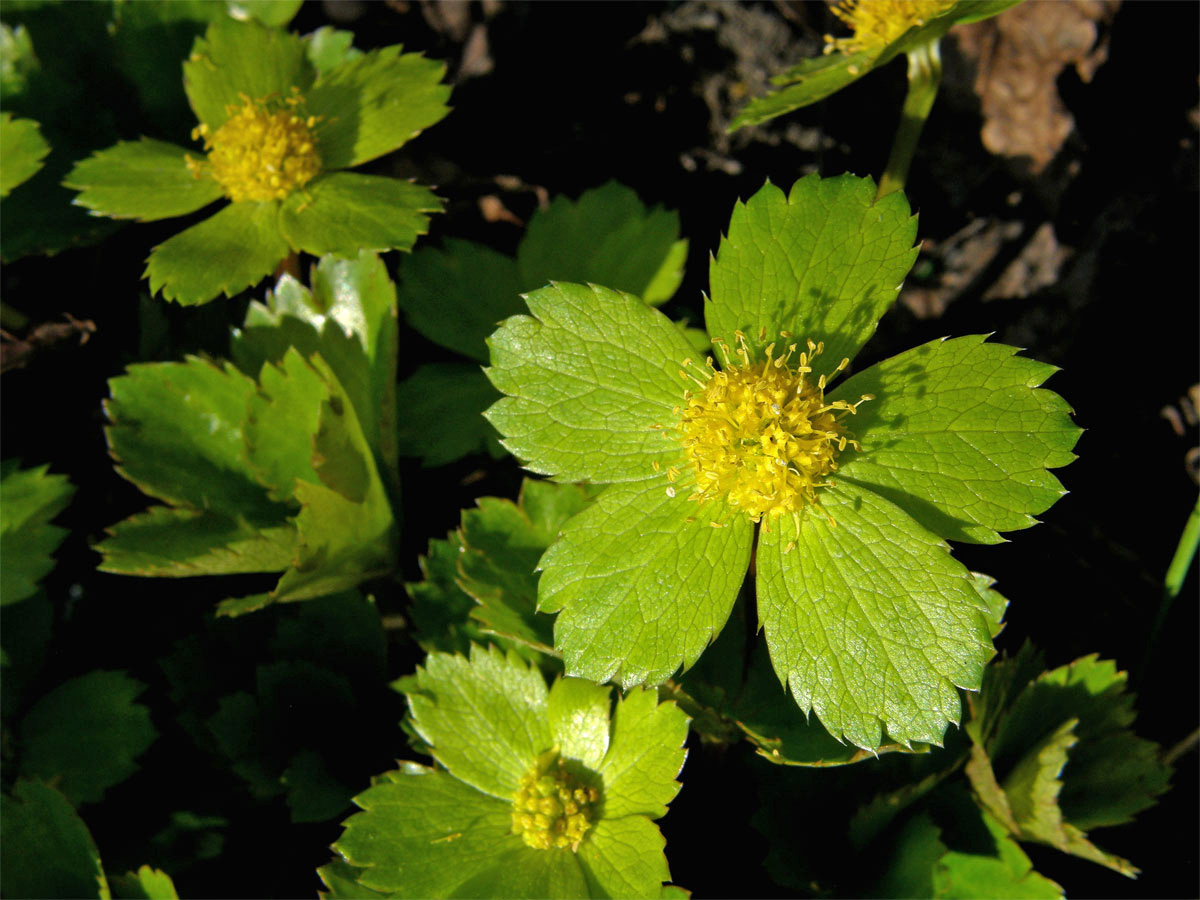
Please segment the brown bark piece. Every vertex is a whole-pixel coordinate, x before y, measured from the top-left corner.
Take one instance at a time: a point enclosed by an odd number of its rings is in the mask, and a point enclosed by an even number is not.
[[[952,30],[962,53],[976,68],[975,89],[979,97],[985,121],[981,134],[984,145],[994,154],[1012,157],[1027,156],[1033,174],[1037,174],[1052,160],[1075,124],[1057,92],[1055,79],[1069,65],[1073,65],[1083,81],[1088,83],[1107,56],[1107,41],[1097,43],[1098,25],[1112,20],[1121,0],[1030,0],[994,18]]]

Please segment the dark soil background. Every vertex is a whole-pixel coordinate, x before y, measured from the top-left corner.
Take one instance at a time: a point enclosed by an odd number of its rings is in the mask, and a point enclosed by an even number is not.
[[[1192,740],[1178,760],[1173,790],[1132,825],[1099,831],[1096,841],[1144,870],[1136,882],[1055,852],[1026,847],[1038,869],[1078,897],[1192,897],[1200,895],[1197,856],[1197,579],[1193,570],[1154,648],[1147,647],[1165,570],[1198,490],[1184,458],[1197,443],[1196,418],[1185,396],[1197,380],[1197,90],[1200,5],[1126,1],[1097,32],[1108,53],[1089,83],[1071,66],[1057,76],[1057,90],[1075,125],[1044,171],[1034,176],[1027,161],[997,157],[983,146],[973,60],[945,41],[946,77],[906,185],[925,247],[902,298],[858,361],[863,365],[940,336],[987,332],[1063,369],[1048,385],[1068,399],[1084,429],[1076,463],[1058,473],[1070,492],[1032,529],[999,546],[955,548],[968,567],[992,574],[1011,604],[999,647],[1010,652],[1032,638],[1054,667],[1094,651],[1127,669],[1139,698],[1137,732],[1168,747]],[[880,175],[905,89],[899,60],[822,103],[728,138],[723,128],[760,79],[815,51],[832,20],[821,4],[793,3],[375,3],[305,4],[293,26],[303,33],[327,23],[354,30],[360,48],[397,43],[447,61],[455,86],[452,115],[377,167],[434,184],[448,205],[429,238],[466,237],[512,253],[541,191],[572,196],[615,178],[647,201],[679,210],[691,248],[686,280],[666,312],[698,319],[708,262],[735,203],[769,180],[785,188],[805,173]],[[98,574],[90,546],[108,525],[144,507],[140,494],[111,471],[102,431],[106,381],[132,362],[202,350],[219,356],[244,306],[220,301],[194,311],[166,307],[166,334],[151,342],[138,304],[146,249],[179,228],[171,223],[126,228],[103,244],[4,266],[4,299],[38,322],[60,320],[64,312],[97,325],[87,345],[62,344],[3,376],[3,455],[69,475],[79,494],[59,521],[73,530],[46,585],[57,611],[44,687],[95,668],[124,668],[144,683],[160,736],[135,776],[83,813],[111,872],[162,861],[146,848],[166,823],[164,806],[228,818],[220,857],[172,873],[183,896],[312,896],[338,822],[293,826],[282,800],[256,802],[242,781],[197,748],[180,724],[160,662],[180,639],[204,631],[214,603],[231,592],[205,580],[145,581]],[[759,805],[755,778],[767,764],[742,747],[721,751],[695,744],[682,776],[683,790],[663,824],[674,879],[700,897],[787,895],[762,868],[768,842],[747,823]],[[459,511],[481,495],[515,496],[521,473],[512,461],[475,458],[428,473],[407,465],[402,570],[412,580],[427,541],[457,526]],[[408,751],[398,727],[403,701],[381,688],[350,752],[362,783]],[[406,328],[401,375],[447,354]],[[418,653],[396,634],[388,677],[410,672]],[[405,595],[393,584],[377,592],[384,614],[404,614]],[[253,654],[228,660],[229,683],[251,677]],[[823,817],[823,809],[800,804],[794,817]]]

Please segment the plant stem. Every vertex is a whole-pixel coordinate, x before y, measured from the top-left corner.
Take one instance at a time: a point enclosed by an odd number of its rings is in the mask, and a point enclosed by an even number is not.
[[[922,129],[936,97],[941,78],[941,62],[938,39],[916,47],[908,52],[908,88],[888,162],[879,184],[876,199],[903,189]]]
[[[1164,578],[1164,588],[1162,598],[1147,642],[1146,665],[1152,660],[1155,646],[1173,600],[1179,593],[1200,545],[1200,497],[1190,514]]]

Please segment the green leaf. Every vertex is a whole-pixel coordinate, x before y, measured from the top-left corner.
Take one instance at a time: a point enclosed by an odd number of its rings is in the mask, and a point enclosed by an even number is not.
[[[352,406],[335,375],[318,355],[308,361],[324,379],[328,396],[320,402],[319,426],[313,438],[313,467],[321,483],[295,481],[295,496],[302,506],[294,521],[299,535],[299,555],[293,566],[284,572],[271,595],[244,603],[225,601],[218,606],[218,614],[234,615],[260,608],[268,602],[286,602],[322,596],[351,588],[367,580],[389,573],[395,564],[396,523],[372,454]]]
[[[576,202],[558,195],[546,210],[539,210],[531,219],[517,254],[521,285],[527,289],[539,288],[551,281],[602,284],[619,291],[630,293],[655,306],[671,298],[682,279],[682,265],[686,258],[687,242],[679,240],[679,214],[659,207],[646,208],[632,189],[611,181],[601,187],[583,193]]]
[[[823,494],[821,511],[810,510],[797,524],[782,516],[761,532],[758,548],[758,609],[775,668],[804,712],[814,711],[831,734],[868,750],[882,745],[885,733],[901,745],[916,741],[940,745],[947,723],[959,722],[960,706],[956,688],[977,689],[992,650],[984,603],[965,568],[954,560],[943,543],[886,500],[845,483]]]
[[[730,714],[735,718],[737,725],[755,747],[758,754],[771,762],[782,765],[823,767],[844,765],[876,760],[880,754],[895,752],[928,752],[928,745],[920,744],[910,747],[893,742],[868,750],[840,741],[831,735],[816,717],[804,713],[781,695],[780,680],[773,669],[766,645],[761,642],[754,649],[742,689]]]
[[[481,362],[488,361],[487,339],[500,321],[525,310],[519,294],[530,285],[522,284],[515,260],[483,245],[456,239],[447,239],[442,248],[423,246],[399,262],[397,282],[398,299],[411,325],[431,341]]]
[[[96,671],[65,682],[41,699],[23,720],[20,729],[22,748],[20,771],[23,776],[51,781],[75,804],[99,801],[108,788],[128,778],[137,768],[133,760],[149,747],[156,735],[147,709],[133,700],[143,689],[143,685],[119,671]]]
[[[349,805],[352,791],[331,775],[320,752],[309,749],[297,754],[281,777],[281,781],[288,787],[287,800],[292,823],[321,822],[326,821],[344,812]]]
[[[183,215],[193,212],[221,198],[223,194],[220,185],[211,178],[194,176],[185,163],[188,151],[176,145],[143,137],[137,141],[121,142],[77,163],[64,181],[64,185],[80,192],[74,202],[98,214],[116,218],[149,221]]]
[[[279,230],[294,249],[315,255],[332,254],[355,258],[362,250],[383,252],[393,249],[410,250],[417,237],[428,231],[428,213],[442,211],[441,201],[426,187],[398,179],[344,172],[336,172],[318,178],[283,201],[279,213]]]
[[[351,866],[339,858],[317,869],[317,873],[326,887],[327,892],[318,892],[318,896],[326,900],[370,900],[388,897],[388,892],[370,890],[358,882],[363,870]]]
[[[562,653],[568,673],[601,682],[614,679],[624,687],[645,682],[659,684],[682,666],[689,668],[724,625],[748,568],[753,531],[749,520],[720,501],[700,508],[675,492],[664,475],[646,484],[616,485],[605,489],[596,502],[566,523],[562,535],[541,560],[543,571],[539,588],[539,608],[546,612],[561,612],[555,624],[555,648]]]
[[[178,895],[172,880],[166,873],[143,864],[136,872],[131,872],[110,879],[113,896],[122,900],[178,900]]]
[[[48,523],[68,505],[75,489],[65,476],[48,474],[48,465],[22,470],[16,460],[6,460],[0,467],[0,558],[4,559],[0,571],[0,607],[30,598],[37,592],[37,583],[54,568],[52,555],[67,534],[66,529]]]
[[[109,537],[94,547],[104,556],[99,570],[120,574],[159,577],[183,577],[260,572],[277,572],[287,567],[296,556],[297,530],[290,524],[264,527],[217,511],[153,507],[108,528]]]
[[[591,897],[631,897],[656,898],[661,895],[664,882],[671,878],[664,852],[665,842],[657,826],[643,816],[629,816],[613,820],[606,815],[591,831],[579,850],[578,857],[587,878]]]
[[[941,831],[926,812],[911,818],[896,837],[892,854],[886,865],[884,875],[871,892],[872,896],[895,898],[933,898],[932,870],[948,849],[941,840]]]
[[[162,292],[164,298],[186,305],[196,305],[208,302],[220,294],[230,297],[255,284],[271,272],[289,252],[288,245],[278,231],[278,202],[258,203],[248,201],[228,205],[213,215],[152,249],[144,275],[150,282],[151,294]]]
[[[233,519],[244,518],[254,526],[281,525],[289,509],[270,500],[246,457],[244,425],[248,406],[256,385],[228,364],[219,365],[192,356],[182,363],[134,364],[125,375],[110,380],[110,398],[104,406],[111,424],[106,429],[109,447],[121,474],[151,496],[173,504],[222,513]]]
[[[321,117],[317,130],[320,152],[326,169],[340,169],[355,166],[395,150],[447,114],[450,86],[439,83],[445,73],[445,64],[414,53],[402,54],[398,44],[371,51],[321,75],[307,97],[309,114]]]
[[[1062,887],[1033,870],[1032,863],[1016,842],[1007,835],[1004,828],[984,811],[980,815],[994,843],[996,854],[982,854],[954,851],[946,852],[938,862],[933,872],[934,896],[951,900],[972,900],[979,897],[1012,898],[1012,900],[1055,900],[1064,896]]]
[[[35,781],[19,779],[14,786],[12,796],[5,794],[0,798],[0,845],[6,862],[0,872],[0,891],[5,897],[38,898],[108,898],[109,892],[98,851],[86,827],[66,798],[53,788]]]
[[[582,679],[568,677],[559,679],[552,685],[548,699],[547,711],[549,728],[553,744],[558,747],[563,758],[577,760],[593,771],[600,767],[609,749],[611,693],[610,688]]]
[[[267,487],[272,500],[285,502],[294,496],[297,480],[319,485],[320,480],[314,467],[313,436],[318,432],[321,402],[329,397],[329,392],[323,376],[293,348],[289,350],[278,364],[265,364],[259,375],[259,390],[250,397],[244,431],[248,459],[261,483]]]
[[[1126,860],[1098,849],[1088,838],[1085,830],[1128,822],[1168,787],[1169,768],[1160,761],[1157,746],[1134,735],[1129,727],[1133,721],[1132,696],[1124,692],[1126,677],[1114,664],[1092,655],[1028,680],[1029,667],[1039,659],[1025,650],[1018,659],[1003,665],[995,678],[985,679],[983,705],[969,731],[975,743],[967,772],[979,800],[1019,838],[1039,841],[1131,876],[1138,871]],[[1004,714],[1005,699],[1012,703]]]
[[[394,391],[397,356],[396,293],[380,258],[366,250],[351,260],[325,256],[311,273],[311,292],[290,276],[284,275],[264,303],[250,304],[243,329],[237,333],[231,349],[234,360],[244,373],[257,376],[264,363],[281,361],[292,347],[307,357],[319,353],[338,378],[354,406],[382,473],[393,479],[396,460]]]
[[[485,371],[494,385],[506,396],[489,409],[486,417],[505,437],[503,444],[530,469],[563,481],[625,482],[654,478],[656,464],[665,469],[679,459],[683,449],[670,433],[686,384],[679,367],[692,351],[673,322],[635,297],[597,286],[554,284],[526,296],[532,315],[508,318],[489,341],[492,365]]]
[[[901,191],[876,200],[873,180],[847,175],[824,179],[812,174],[796,182],[787,196],[770,182],[746,202],[736,204],[728,231],[710,268],[712,299],[704,304],[708,334],[736,348],[735,332],[743,331],[752,359],[762,359],[764,346],[780,342],[780,331],[788,331],[796,341],[824,342],[825,350],[815,369],[831,373],[843,357],[852,359],[876,328],[879,319],[895,300],[902,282],[916,258],[916,222]]]
[[[551,854],[526,847],[519,836],[511,834],[511,802],[485,795],[447,773],[409,764],[401,771],[381,776],[375,785],[354,799],[363,810],[346,821],[345,831],[333,848],[350,864],[364,870],[357,879],[363,887],[401,897],[505,896],[490,889],[467,891],[463,887],[475,879],[502,874],[502,863],[511,866],[515,855],[538,854],[538,859],[569,856],[565,853]],[[532,890],[512,896],[536,896]]]
[[[290,96],[293,86],[307,92],[315,77],[315,70],[307,58],[304,42],[296,35],[249,20],[243,21],[224,18],[211,23],[203,37],[197,39],[189,57],[183,64],[184,84],[189,102],[198,119],[215,131],[228,117],[227,107],[241,107],[243,94],[255,101],[271,95]]]
[[[497,648],[472,647],[470,658],[432,653],[417,671],[418,692],[408,694],[413,721],[418,733],[431,746],[434,757],[460,780],[489,795],[510,802],[523,775],[531,768],[537,756],[551,746],[551,735],[547,720],[547,690],[541,673],[512,654],[506,655]]]
[[[422,366],[398,386],[396,393],[398,444],[400,456],[419,457],[425,467],[437,467],[497,445],[497,434],[482,414],[498,397],[497,392],[477,365],[456,363],[433,363]]]
[[[572,485],[556,485],[526,479],[517,505],[501,498],[481,497],[476,510],[464,510],[460,530],[463,547],[458,561],[459,585],[480,605],[470,614],[490,632],[517,640],[544,652],[550,652],[553,640],[551,617],[537,611],[538,578],[536,572],[539,560],[555,539],[566,520],[584,507],[588,500],[587,491]],[[531,516],[527,504],[544,514],[539,521]]]
[[[658,818],[666,814],[667,806],[678,792],[680,786],[676,779],[683,766],[686,755],[683,744],[687,736],[688,719],[674,703],[659,704],[657,691],[638,687],[618,700],[613,718],[612,735],[607,754],[597,769],[604,782],[604,816],[605,820],[627,816],[644,816]]]
[[[1051,366],[1015,355],[1017,348],[984,342],[984,334],[927,343],[856,374],[829,395],[830,401],[856,401],[864,394],[876,398],[861,405],[848,426],[864,448],[840,458],[839,480],[854,481],[902,507],[927,529],[947,539],[987,543],[1003,541],[998,532],[1025,528],[1037,523],[1033,515],[1045,511],[1065,493],[1059,481],[1046,470],[1068,464],[1081,430],[1071,422],[1069,406],[1057,394],[1037,387],[1055,370]]]
[[[728,131],[732,132],[743,126],[758,124],[780,115],[806,106],[823,99],[898,56],[922,45],[937,42],[952,26],[986,19],[1020,2],[1020,0],[962,0],[919,25],[915,25],[890,43],[852,53],[836,52],[804,60],[771,80],[782,89],[751,101],[730,124]]]
[[[41,168],[43,158],[50,152],[50,145],[41,137],[39,124],[35,120],[22,118],[14,119],[11,113],[5,112],[0,115],[0,153],[3,157],[3,165],[0,171],[0,197],[6,197],[15,187],[28,179]]]
[[[307,57],[321,76],[345,63],[359,58],[364,54],[352,46],[354,36],[353,32],[341,30],[327,25],[319,28],[305,36]]]
[[[283,26],[289,24],[300,8],[303,0],[226,0],[229,15],[240,20],[250,16],[269,26]]]
[[[475,600],[464,592],[457,584],[458,572],[457,565],[462,543],[457,532],[451,532],[445,540],[430,540],[427,554],[418,559],[424,581],[406,583],[405,588],[413,602],[408,613],[416,628],[416,641],[427,652],[468,653],[472,642],[488,643],[480,626],[468,617],[475,606]]]

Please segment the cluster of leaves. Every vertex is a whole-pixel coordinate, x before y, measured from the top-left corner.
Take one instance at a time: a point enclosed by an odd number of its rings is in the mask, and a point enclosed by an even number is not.
[[[1167,787],[1155,746],[1132,734],[1132,700],[1115,665],[1089,657],[1048,673],[1033,650],[988,666],[1008,601],[949,554],[948,540],[989,544],[1033,523],[1063,492],[1050,470],[1067,464],[1079,433],[1062,398],[1040,387],[1053,370],[977,335],[929,343],[837,380],[874,332],[915,260],[916,223],[902,192],[878,199],[871,179],[805,177],[786,194],[770,184],[736,208],[711,268],[703,331],[656,309],[677,291],[687,250],[675,212],[650,208],[615,182],[536,212],[514,257],[454,238],[406,257],[394,285],[378,252],[410,249],[442,202],[421,185],[344,171],[391,151],[447,113],[441,65],[390,47],[364,54],[330,28],[302,38],[282,30],[296,3],[96,4],[67,16],[83,40],[103,25],[99,57],[137,92],[147,128],[174,140],[198,120],[198,134],[217,132],[240,101],[303,95],[319,151],[319,174],[283,198],[234,201],[150,252],[150,291],[187,305],[242,293],[278,267],[298,273],[300,252],[319,257],[307,280],[285,273],[234,329],[229,358],[134,364],[111,382],[106,435],[118,472],[157,503],[113,526],[98,546],[103,572],[151,577],[248,576],[262,588],[220,601],[211,620],[161,660],[181,729],[260,799],[286,802],[292,823],[327,822],[357,805],[321,874],[329,896],[677,896],[657,821],[677,795],[689,729],[706,742],[748,744],[762,757],[763,827],[776,879],[803,892],[904,896],[1061,896],[1061,888],[1035,871],[1019,843],[1040,842],[1131,875],[1133,865],[1094,846],[1089,830],[1127,821]],[[4,895],[174,897],[171,879],[148,866],[111,880],[75,807],[95,803],[130,775],[157,735],[136,681],[120,670],[75,674],[36,696],[55,610],[38,589],[64,531],[49,523],[72,497],[67,480],[8,461],[0,472],[5,671],[3,715],[19,774],[3,809]],[[725,373],[770,358],[778,341],[814,342],[800,364],[843,411],[865,398],[836,477],[820,484],[820,507],[757,522],[722,498],[692,503],[694,472],[675,431],[693,358],[714,354]],[[56,106],[40,122],[3,115],[5,218],[66,182],[92,221],[189,216],[224,196],[218,181],[198,176],[185,148],[107,123],[82,145],[59,139]],[[436,466],[480,451],[509,452],[546,480],[526,479],[517,500],[485,496],[419,561],[425,579],[408,585],[408,633],[425,661],[388,687],[387,631],[371,590],[397,581],[401,455]],[[999,12],[1007,0],[956,4],[876,51],[830,55],[787,76],[794,84],[735,122],[744,125],[818,98],[959,23]],[[50,17],[34,2],[3,28],[1,98],[20,116],[79,73],[41,61]],[[548,848],[517,827],[517,798],[533,784],[546,789],[548,759],[578,792],[571,841]],[[820,829],[885,863],[838,876],[819,872],[820,853],[796,866],[795,831]],[[869,794],[839,829],[792,812],[824,774],[833,799],[850,782]],[[470,361],[423,366],[398,386],[400,312],[424,336]],[[96,238],[75,219],[18,236],[14,255]],[[433,766],[407,761],[363,784],[401,737]],[[174,831],[202,833],[223,823],[176,814]],[[408,708],[400,730],[388,719],[401,694]],[[801,774],[805,795],[780,803]],[[552,802],[535,827],[551,835]]]

